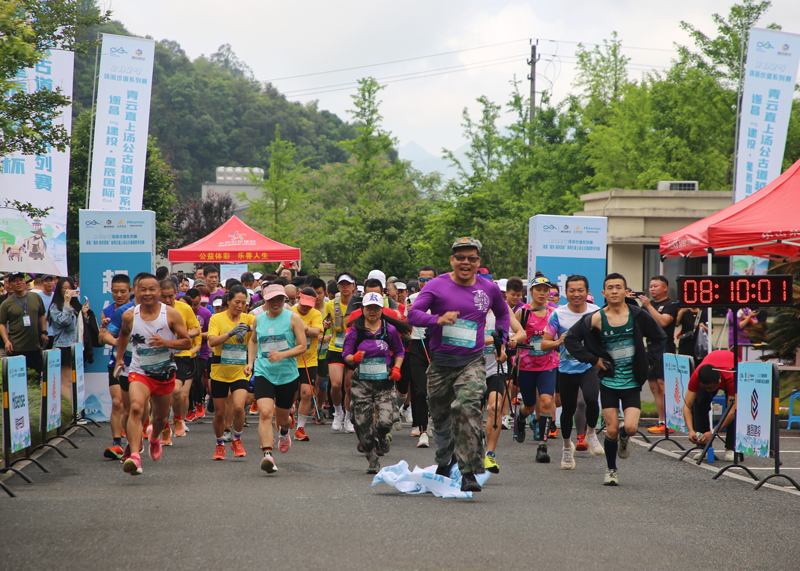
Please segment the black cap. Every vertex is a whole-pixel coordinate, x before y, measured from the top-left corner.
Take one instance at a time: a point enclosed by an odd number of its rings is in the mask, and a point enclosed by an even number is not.
[[[713,385],[720,381],[720,371],[711,365],[707,364],[702,366],[698,370],[698,380],[701,385],[706,386]]]

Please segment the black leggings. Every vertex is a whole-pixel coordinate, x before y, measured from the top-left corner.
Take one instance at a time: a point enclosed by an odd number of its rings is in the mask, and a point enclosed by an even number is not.
[[[559,390],[561,397],[562,410],[560,420],[563,439],[568,439],[571,435],[573,424],[573,418],[577,409],[579,392],[581,390],[586,407],[586,420],[587,426],[596,426],[600,413],[598,400],[599,392],[599,380],[596,369],[591,368],[580,374],[559,373]]]
[[[410,382],[411,405],[413,422],[415,427],[419,427],[421,431],[427,430],[429,413],[427,401],[427,370],[429,363],[420,340],[412,340],[402,365],[401,370],[403,377],[408,378]]]

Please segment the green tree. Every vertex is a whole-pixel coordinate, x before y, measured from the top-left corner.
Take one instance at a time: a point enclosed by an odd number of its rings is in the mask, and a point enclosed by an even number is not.
[[[583,90],[579,97],[584,106],[584,114],[588,122],[600,124],[605,123],[610,110],[619,100],[628,81],[627,74],[627,65],[630,59],[622,54],[622,42],[617,38],[617,31],[613,31],[611,40],[603,40],[603,49],[595,45],[592,50],[587,50],[582,44],[578,44],[576,52],[577,58],[577,72],[572,86]]]
[[[174,233],[172,227],[173,212],[178,204],[174,187],[175,176],[169,165],[163,158],[151,135],[148,139],[146,159],[142,209],[155,211],[157,252],[160,256],[166,256]],[[88,111],[79,116],[74,124],[71,145],[69,191],[67,223],[67,237],[68,269],[72,275],[79,273],[79,210],[85,208],[86,198],[88,156],[90,146],[89,139],[91,115]]]
[[[492,102],[486,96],[482,96],[477,99],[481,106],[480,117],[477,121],[472,120],[467,107],[462,110],[462,127],[464,136],[471,145],[466,153],[468,165],[462,165],[453,152],[447,149],[442,149],[443,155],[458,169],[459,185],[454,188],[458,191],[465,191],[476,188],[482,184],[493,181],[503,167],[501,156],[501,140],[497,123],[500,114],[501,106]]]
[[[44,153],[50,146],[63,152],[70,141],[64,126],[52,125],[52,121],[70,101],[59,87],[43,88],[29,92],[24,82],[25,70],[34,66],[47,57],[51,49],[78,50],[85,47],[76,39],[86,28],[107,21],[109,12],[103,13],[79,0],[61,0],[57,2],[43,2],[39,0],[6,0],[0,4],[0,93],[6,94],[0,101],[0,157],[17,152],[28,154]]]

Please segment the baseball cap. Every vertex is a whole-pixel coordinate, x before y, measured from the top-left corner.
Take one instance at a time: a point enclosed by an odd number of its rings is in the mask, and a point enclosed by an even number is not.
[[[38,277],[40,277],[42,281],[44,281],[50,279],[55,279],[55,276],[51,274],[42,274]]]
[[[222,298],[223,297],[219,296],[215,298],[212,303],[213,307],[221,307],[222,305]]]
[[[368,275],[367,279],[376,279],[380,281],[383,288],[387,287],[386,286],[386,277],[384,273],[380,270],[374,269]]]
[[[254,272],[253,275],[256,280],[258,280],[262,278],[262,273],[258,272]]]
[[[379,294],[375,292],[368,292],[363,298],[362,302],[362,306],[373,305],[383,307],[384,303],[383,297]]]
[[[452,246],[451,250],[455,251],[456,249],[465,247],[476,248],[479,254],[482,248],[482,245],[480,241],[474,238],[470,237],[462,237],[455,241]]]
[[[272,284],[263,289],[262,287],[261,297],[266,301],[278,296],[282,296],[286,297],[285,287],[279,284]]]
[[[507,288],[507,284],[508,280],[504,278],[499,280],[498,280],[497,284],[500,290],[504,292],[505,292]]]
[[[350,276],[346,274],[342,274],[337,281],[337,283],[347,282],[355,284],[355,281]]]
[[[395,283],[394,281],[395,288],[398,290],[406,290],[407,288],[406,284],[402,282],[396,281]]]

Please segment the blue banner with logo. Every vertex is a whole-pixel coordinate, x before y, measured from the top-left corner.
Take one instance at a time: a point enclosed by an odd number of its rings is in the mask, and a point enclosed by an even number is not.
[[[665,353],[663,357],[665,394],[665,410],[667,427],[678,432],[687,433],[687,429],[683,411],[684,399],[691,374],[691,362],[688,356]]]
[[[753,362],[740,362],[738,366],[736,417],[736,452],[768,458],[770,448],[770,431],[772,395],[772,377],[773,369],[771,363]]]
[[[574,274],[581,274],[588,278],[591,291],[599,305],[603,305],[600,293],[606,272],[607,217],[582,217],[547,215],[537,215],[529,219],[528,278],[528,284],[533,280],[536,271],[540,271],[553,282],[558,284],[562,295],[559,304],[566,303],[564,288],[567,276]]]
[[[105,211],[81,210],[79,214],[80,238],[81,293],[88,301],[99,321],[104,308],[114,304],[111,292],[112,279],[117,274],[127,274],[131,280],[140,272],[155,273],[155,213],[151,211]],[[110,346],[102,349],[95,349],[94,363],[85,363],[85,411],[87,416],[95,420],[109,420],[111,410],[111,400],[108,385],[108,367],[110,356]]]

